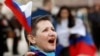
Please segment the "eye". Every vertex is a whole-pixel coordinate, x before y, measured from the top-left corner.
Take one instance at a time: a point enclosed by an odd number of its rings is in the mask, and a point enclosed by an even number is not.
[[[49,30],[47,28],[43,30],[43,32],[47,32]]]
[[[53,28],[50,30],[55,31],[55,29]]]

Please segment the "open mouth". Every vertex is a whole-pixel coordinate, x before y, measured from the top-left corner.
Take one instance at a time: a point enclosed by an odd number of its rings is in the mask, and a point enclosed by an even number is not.
[[[55,41],[55,39],[51,39],[47,42],[52,43],[56,42]]]

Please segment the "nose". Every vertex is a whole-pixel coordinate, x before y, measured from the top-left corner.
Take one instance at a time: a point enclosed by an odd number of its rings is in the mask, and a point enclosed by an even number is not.
[[[48,37],[56,37],[56,32],[50,31],[48,35],[50,36]]]

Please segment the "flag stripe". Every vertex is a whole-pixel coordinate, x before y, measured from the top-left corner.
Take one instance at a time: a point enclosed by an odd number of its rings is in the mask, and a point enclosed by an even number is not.
[[[28,24],[25,16],[22,12],[19,7],[14,1],[10,0],[5,0],[5,4],[12,10],[15,16],[22,25],[23,27],[24,25],[24,27],[29,34],[31,32],[31,28]]]
[[[79,54],[86,54],[92,56],[94,56],[96,52],[96,48],[91,37],[89,33],[87,31],[86,36],[82,36],[78,37],[75,39],[77,41],[74,43],[73,39],[70,39],[70,56],[77,56]]]

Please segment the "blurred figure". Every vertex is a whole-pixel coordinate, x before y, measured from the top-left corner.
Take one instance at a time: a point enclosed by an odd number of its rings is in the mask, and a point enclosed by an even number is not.
[[[9,20],[9,26],[12,30],[13,31],[12,35],[13,33],[12,39],[13,37],[13,48],[12,51],[13,49],[13,54],[16,55],[18,54],[18,45],[19,41],[21,38],[21,32],[22,26],[21,25],[14,16]]]
[[[51,12],[53,4],[52,6],[52,0],[43,0],[42,5],[42,7],[41,8],[37,8],[37,10],[32,12],[32,17],[44,15],[51,15],[52,16]],[[56,23],[55,25],[55,18],[53,18],[55,17],[51,18],[51,20],[55,28]]]
[[[8,30],[6,43],[7,43],[8,52],[4,53],[4,56],[12,56],[13,51],[12,53],[13,47],[13,39],[15,35],[15,34],[12,28],[9,26],[9,30]]]
[[[87,55],[91,56],[95,56],[94,55],[96,51],[96,50],[90,35],[87,31],[86,29],[87,29],[84,24],[82,20],[83,19],[78,19],[73,17],[69,8],[65,6],[62,6],[59,11],[57,17],[58,17],[57,20],[57,25],[56,30],[58,37],[58,46],[59,44],[63,46],[61,51],[60,54],[57,55],[66,56],[89,56]],[[56,51],[60,51],[58,49],[60,48],[56,48]]]
[[[82,20],[84,23],[87,29],[87,31],[91,33],[90,26],[88,19],[88,7],[81,7],[83,8],[79,8],[76,15],[76,18],[81,19],[82,19]]]
[[[91,24],[91,28],[94,41],[97,48],[99,51],[100,45],[100,5],[95,5],[94,7],[94,11],[92,10],[91,12],[91,9],[88,15],[88,18]]]
[[[6,16],[1,13],[2,5],[2,3],[0,3],[0,56],[3,56],[4,52],[7,51],[8,51],[6,43],[7,35],[8,30],[8,26],[6,18]]]
[[[57,15],[57,20],[56,18],[57,23],[56,30],[58,37],[58,44],[59,44],[64,47],[63,48],[61,51],[60,55],[63,56],[69,56],[69,34],[70,36],[69,32],[69,28],[71,28],[75,25],[74,18],[71,13],[71,11],[68,7],[64,6],[62,6],[59,11]],[[59,49],[58,47],[57,50]],[[59,54],[58,53],[58,55],[59,55]]]
[[[51,15],[52,4],[52,0],[43,0],[42,5],[44,6],[41,8],[37,8],[37,10],[32,12],[32,17],[38,16],[41,15]]]

